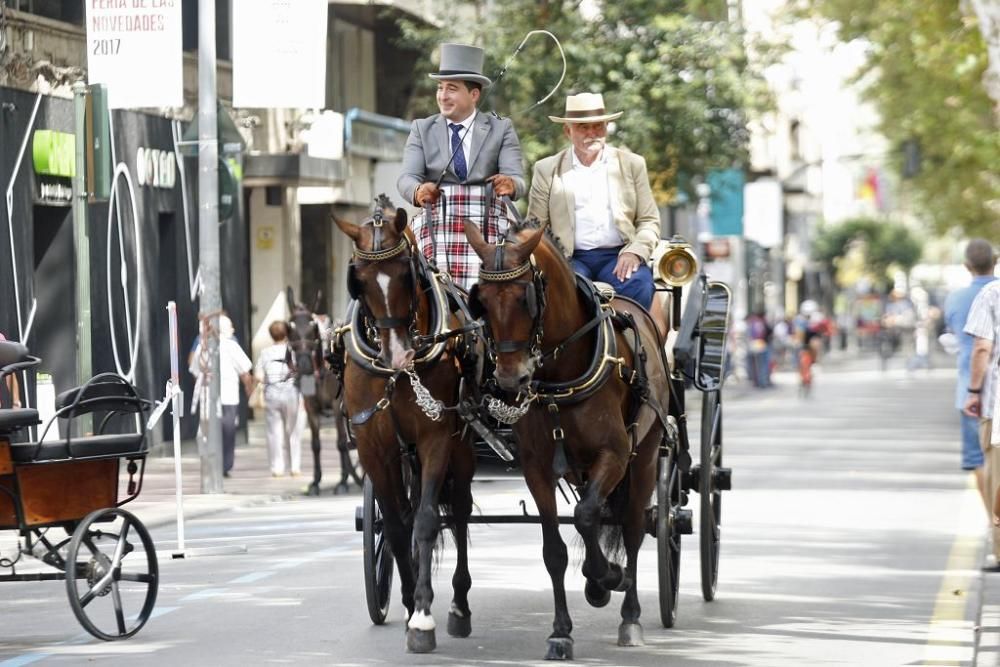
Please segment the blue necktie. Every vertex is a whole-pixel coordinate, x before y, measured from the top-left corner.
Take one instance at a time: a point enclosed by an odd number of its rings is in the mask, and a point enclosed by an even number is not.
[[[462,138],[460,133],[463,128],[460,124],[449,123],[449,126],[452,131],[451,144],[451,149],[454,156],[453,161],[454,170],[460,181],[464,182],[467,177],[467,166],[463,148],[461,146],[462,142]]]

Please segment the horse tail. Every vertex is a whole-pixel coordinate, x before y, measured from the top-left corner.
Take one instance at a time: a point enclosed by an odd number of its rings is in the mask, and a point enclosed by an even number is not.
[[[609,520],[606,522],[602,521],[600,536],[601,544],[606,557],[609,561],[621,564],[625,556],[624,539],[624,521],[629,499],[629,486],[631,471],[631,467],[629,466],[624,477],[608,496],[605,502],[605,509]]]

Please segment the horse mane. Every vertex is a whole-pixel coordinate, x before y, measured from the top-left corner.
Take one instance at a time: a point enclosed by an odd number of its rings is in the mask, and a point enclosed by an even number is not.
[[[568,272],[573,273],[572,268],[567,259],[568,255],[564,246],[553,234],[551,225],[544,225],[544,234],[539,246],[548,245],[547,252],[551,254],[556,262],[561,264]],[[543,225],[534,215],[520,221],[515,220],[510,222],[506,234],[506,240],[514,242],[519,241],[519,232],[538,230]]]

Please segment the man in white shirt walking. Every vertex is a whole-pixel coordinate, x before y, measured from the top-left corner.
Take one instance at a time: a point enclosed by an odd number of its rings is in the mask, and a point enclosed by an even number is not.
[[[1000,361],[1000,345],[996,345],[1000,318],[1000,281],[995,281],[982,288],[972,304],[964,331],[974,337],[970,362],[969,383],[963,411],[967,415],[980,418],[980,444],[984,454],[987,496],[992,505],[994,554],[1000,561],[1000,453],[997,446],[993,444],[992,427],[1000,373],[997,366]]]

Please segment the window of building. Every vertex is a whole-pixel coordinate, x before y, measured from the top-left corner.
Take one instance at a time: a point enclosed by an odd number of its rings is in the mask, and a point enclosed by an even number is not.
[[[84,0],[3,0],[6,6],[21,11],[77,25],[83,25],[85,13]]]

